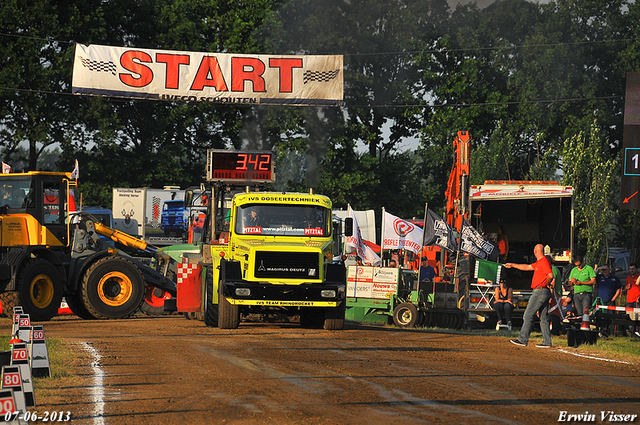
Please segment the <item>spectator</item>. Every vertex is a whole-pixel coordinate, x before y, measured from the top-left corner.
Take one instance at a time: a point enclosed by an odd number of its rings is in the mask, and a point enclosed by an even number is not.
[[[508,286],[505,278],[501,278],[500,282],[500,286],[495,289],[494,299],[492,306],[496,312],[497,318],[496,330],[499,330],[501,324],[506,324],[509,330],[512,328],[511,315],[514,309],[512,288]]]
[[[436,275],[435,269],[430,265],[429,266],[427,257],[421,257],[421,266],[419,270],[419,282],[432,282]]]
[[[605,264],[597,269],[601,272],[596,275],[598,296],[605,305],[614,306],[621,295],[622,285],[618,277],[611,274],[609,266]]]
[[[574,312],[573,305],[573,292],[570,291],[567,295],[563,297],[561,301],[562,307],[562,311],[564,315],[565,318],[574,318],[576,317]]]
[[[561,299],[563,290],[562,279],[560,271],[553,263],[553,259],[551,255],[545,255],[552,269],[553,279],[551,288],[552,290],[552,298],[550,302],[550,309],[549,309],[552,334],[556,335],[560,335],[561,321],[564,316],[562,314],[562,306]]]
[[[503,226],[497,226],[497,239],[499,251],[499,262],[502,263],[506,262],[507,257],[509,250],[509,241]]]
[[[625,289],[627,292],[627,298],[626,307],[634,308],[638,308],[640,304],[640,275],[638,274],[637,267],[636,263],[632,263],[629,268],[630,274],[626,280]],[[635,326],[629,326],[629,330],[632,335],[640,336],[639,328],[638,330]]]
[[[578,316],[583,314],[585,310],[590,308],[592,304],[593,298],[592,299],[593,286],[595,283],[595,273],[592,267],[585,264],[582,257],[578,255],[573,258],[573,263],[575,266],[571,271],[569,279],[569,283],[573,285],[574,293],[573,302]]]
[[[398,266],[397,261],[393,259],[392,258],[389,262],[389,263],[388,267],[395,268],[399,267]]]
[[[518,338],[509,341],[517,346],[527,346],[533,327],[533,323],[538,313],[540,318],[540,325],[544,342],[535,346],[539,348],[550,348],[552,344],[548,313],[551,296],[551,292],[549,288],[553,280],[553,274],[551,266],[543,253],[543,244],[537,244],[534,248],[534,255],[537,261],[532,264],[522,264],[506,263],[505,268],[515,268],[522,271],[534,271],[531,286],[533,291],[523,316],[524,322]]]
[[[364,266],[363,262],[361,258],[362,257],[356,256],[355,258],[356,266]]]

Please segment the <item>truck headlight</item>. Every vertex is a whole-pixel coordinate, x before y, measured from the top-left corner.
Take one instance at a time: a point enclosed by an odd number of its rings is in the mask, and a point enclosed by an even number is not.
[[[332,289],[331,290],[327,289],[323,290],[321,290],[321,297],[326,298],[335,298],[336,296],[336,291]]]
[[[251,294],[251,292],[250,288],[236,288],[235,291],[236,296],[250,296]]]

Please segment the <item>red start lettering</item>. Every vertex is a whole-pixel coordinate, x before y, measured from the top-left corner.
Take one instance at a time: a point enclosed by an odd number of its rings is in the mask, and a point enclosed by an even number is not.
[[[120,75],[120,80],[126,85],[134,87],[143,87],[149,84],[153,79],[153,71],[147,66],[142,64],[142,62],[151,64],[152,60],[151,56],[144,52],[138,51],[126,51],[121,57],[120,61],[122,66],[129,71],[138,75],[138,76],[122,73]]]
[[[267,68],[266,64],[258,58],[244,57],[232,57],[231,62],[231,90],[235,92],[244,92],[247,82],[251,83],[253,92],[266,92],[266,84],[263,76]],[[127,86],[139,88],[149,85],[154,80],[154,73],[151,67],[145,64],[152,64],[154,60],[148,53],[142,51],[130,50],[124,52],[120,58],[120,64],[127,72],[120,73],[119,78]],[[189,90],[200,91],[207,87],[213,88],[219,92],[229,91],[228,80],[223,73],[217,58],[213,56],[203,56]],[[180,89],[180,67],[190,65],[190,56],[186,54],[156,53],[155,62],[165,64],[165,78],[164,85],[166,89]],[[303,60],[299,58],[269,58],[269,69],[278,69],[279,93],[291,93],[293,89],[293,68],[303,68]]]
[[[189,65],[190,61],[190,57],[187,55],[181,55],[167,54],[158,53],[156,56],[156,61],[159,63],[166,63],[166,73],[165,88],[170,89],[178,89],[179,75],[179,66],[182,64]]]

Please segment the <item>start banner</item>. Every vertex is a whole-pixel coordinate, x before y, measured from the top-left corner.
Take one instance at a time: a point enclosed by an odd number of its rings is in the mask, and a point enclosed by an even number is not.
[[[82,95],[93,95],[173,101],[191,101],[221,103],[250,104],[340,106],[343,101],[343,57],[339,55],[286,55],[234,54],[174,51],[76,44],[72,82],[72,93]]]

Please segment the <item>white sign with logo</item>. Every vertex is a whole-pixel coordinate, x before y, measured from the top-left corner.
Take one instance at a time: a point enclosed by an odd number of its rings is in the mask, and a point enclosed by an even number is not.
[[[394,268],[386,268],[362,266],[348,266],[347,297],[358,298],[389,299],[391,294],[397,293],[398,284],[400,269]]]

